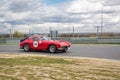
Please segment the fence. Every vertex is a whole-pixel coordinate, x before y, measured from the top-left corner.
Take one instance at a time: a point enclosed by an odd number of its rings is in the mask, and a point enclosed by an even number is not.
[[[69,41],[73,44],[120,44],[120,38],[103,38],[89,37],[80,37],[76,38],[70,37],[59,37],[56,39]],[[6,38],[8,39],[0,39],[0,44],[19,44],[20,40],[20,39],[17,38],[11,39]]]

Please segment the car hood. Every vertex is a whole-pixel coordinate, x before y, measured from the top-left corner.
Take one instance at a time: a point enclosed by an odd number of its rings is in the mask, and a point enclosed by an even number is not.
[[[59,40],[52,40],[55,42],[63,45],[64,46],[71,46],[71,43],[67,41]]]

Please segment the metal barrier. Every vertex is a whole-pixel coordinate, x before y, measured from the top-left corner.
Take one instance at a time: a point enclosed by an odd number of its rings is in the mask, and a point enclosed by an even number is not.
[[[6,39],[0,39],[0,44],[6,44]]]
[[[66,37],[68,38],[62,37],[56,38],[59,40],[64,40],[69,41],[73,44],[120,44],[120,39],[115,39],[109,38],[111,39],[105,39],[101,38],[99,39],[95,37],[89,37],[91,38],[87,37],[75,38]],[[0,39],[0,44],[19,44],[20,43],[20,39],[15,38],[13,39]]]

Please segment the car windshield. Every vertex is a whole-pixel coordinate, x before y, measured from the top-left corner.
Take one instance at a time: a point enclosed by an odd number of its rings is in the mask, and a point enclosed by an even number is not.
[[[45,36],[41,36],[40,39],[41,40],[52,40],[50,38]]]

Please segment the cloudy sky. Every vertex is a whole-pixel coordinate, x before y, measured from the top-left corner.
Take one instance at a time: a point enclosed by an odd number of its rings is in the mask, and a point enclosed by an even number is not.
[[[17,30],[25,33],[29,33],[29,29],[30,29],[35,33],[48,33],[49,31],[50,26],[52,30],[57,30],[60,32],[67,32],[72,31],[73,25],[75,28],[75,32],[83,33],[84,32],[96,32],[96,26],[99,26],[99,30],[100,32],[101,20],[101,13],[103,8],[103,32],[120,32],[120,0],[1,0],[0,3],[0,33],[9,33],[9,29],[12,29],[13,31],[13,32]]]

